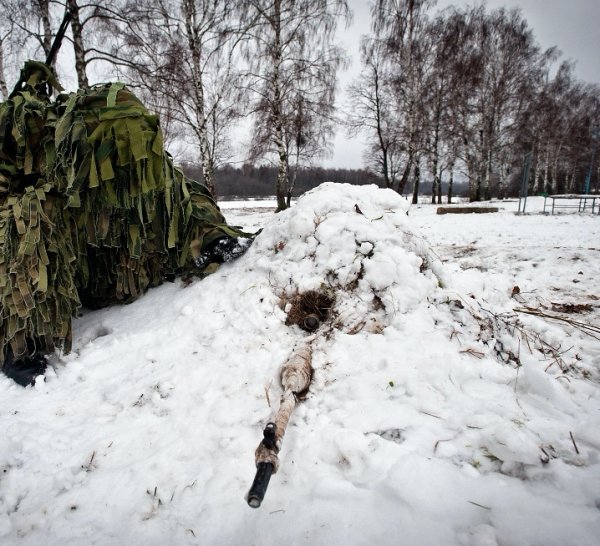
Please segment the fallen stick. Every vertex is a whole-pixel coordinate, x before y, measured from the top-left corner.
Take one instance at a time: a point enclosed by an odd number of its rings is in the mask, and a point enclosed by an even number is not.
[[[312,348],[309,343],[305,343],[295,350],[281,368],[281,383],[284,391],[280,399],[279,408],[273,420],[268,423],[263,432],[263,439],[258,446],[255,453],[255,459],[257,470],[254,480],[247,496],[248,505],[254,508],[259,508],[263,500],[272,474],[277,472],[279,465],[278,454],[281,448],[282,441],[292,413],[298,401],[298,397],[307,391],[312,378]]]
[[[500,210],[496,207],[489,207],[467,206],[458,207],[438,207],[436,211],[438,215],[443,214],[470,214],[495,213]]]
[[[529,307],[525,307],[523,308],[515,308],[514,311],[520,313],[527,314],[543,318],[555,320],[567,323],[578,329],[584,333],[600,341],[600,326],[590,323],[574,320],[568,317],[548,313]]]

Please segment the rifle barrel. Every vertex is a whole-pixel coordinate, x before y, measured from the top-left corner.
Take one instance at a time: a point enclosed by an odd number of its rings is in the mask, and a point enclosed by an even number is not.
[[[279,464],[278,455],[284,435],[292,413],[298,401],[298,395],[308,390],[312,377],[312,349],[310,343],[305,343],[295,350],[283,366],[281,372],[281,381],[284,391],[280,399],[280,405],[274,420],[268,423],[263,432],[263,438],[255,452],[255,458],[257,470],[254,481],[247,496],[247,501],[250,507],[255,508],[260,507],[267,489],[271,475],[277,472]]]
[[[63,19],[55,37],[52,45],[45,62],[46,66],[52,66],[59,49],[60,49],[63,39],[71,19],[71,14],[67,8],[66,10]]]
[[[257,464],[257,471],[252,485],[249,491],[247,499],[248,505],[253,508],[259,508],[264,498],[273,470],[273,464],[268,462],[261,462]]]

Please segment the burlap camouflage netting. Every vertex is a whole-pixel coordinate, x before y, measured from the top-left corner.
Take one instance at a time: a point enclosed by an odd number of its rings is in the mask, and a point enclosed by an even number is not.
[[[82,305],[96,307],[133,300],[150,287],[193,267],[193,260],[207,244],[224,236],[249,236],[234,227],[228,226],[210,193],[203,185],[187,179],[164,150],[160,123],[123,84],[114,83],[71,94],[61,94],[54,101],[49,98],[51,88],[60,88],[50,69],[42,63],[27,62],[19,84],[8,100],[0,105],[0,365],[9,344],[16,357],[31,352],[34,339],[37,350],[49,352],[57,348],[70,349],[71,319]]]

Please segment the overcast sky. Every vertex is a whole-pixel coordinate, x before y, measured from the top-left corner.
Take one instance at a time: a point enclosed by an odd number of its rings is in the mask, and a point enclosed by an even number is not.
[[[562,59],[571,59],[577,62],[576,73],[579,78],[586,81],[600,83],[600,0],[487,0],[488,9],[493,9],[503,6],[520,8],[541,47],[546,48],[556,45],[563,53]],[[340,88],[338,92],[340,113],[346,108],[345,86],[360,72],[359,49],[360,36],[369,32],[370,26],[370,2],[366,0],[348,0],[354,13],[353,24],[346,30],[340,31],[340,40],[347,49],[351,62],[349,69],[340,74]],[[322,165],[343,168],[362,168],[363,143],[360,138],[349,140],[340,132],[336,138],[334,151],[332,158],[324,160]],[[451,5],[462,6],[472,5],[477,2],[456,0],[438,0],[437,8],[441,9]]]

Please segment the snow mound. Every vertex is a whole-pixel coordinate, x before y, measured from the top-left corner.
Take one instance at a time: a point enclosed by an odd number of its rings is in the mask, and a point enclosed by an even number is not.
[[[518,343],[518,332],[500,317],[512,304],[509,292],[486,288],[494,298],[494,307],[459,291],[427,244],[413,232],[405,201],[392,191],[327,183],[305,195],[294,208],[274,216],[245,255],[200,282],[165,284],[132,304],[86,314],[75,322],[73,353],[54,359],[54,371],[33,388],[23,389],[0,376],[0,539],[3,545],[236,544],[445,544],[450,546],[598,544],[600,498],[600,397],[596,382],[574,375],[567,377]],[[286,301],[307,290],[323,290],[336,295],[331,318],[315,335],[313,358],[314,376],[307,399],[296,408],[279,454],[280,470],[274,475],[261,509],[251,510],[244,499],[254,475],[254,451],[281,393],[277,372],[296,344],[308,337],[298,326],[286,326]]]
[[[407,218],[408,202],[392,190],[382,190],[372,186],[356,186],[345,184],[325,183],[301,198],[296,206],[280,214],[267,225],[255,242],[250,254],[254,269],[267,277],[283,298],[311,290],[328,290],[334,293],[337,303],[335,311],[338,325],[347,331],[365,327],[370,331],[379,331],[393,320],[394,316],[408,313],[419,303],[431,297],[442,284],[444,275],[441,264],[423,240],[412,232]]]

